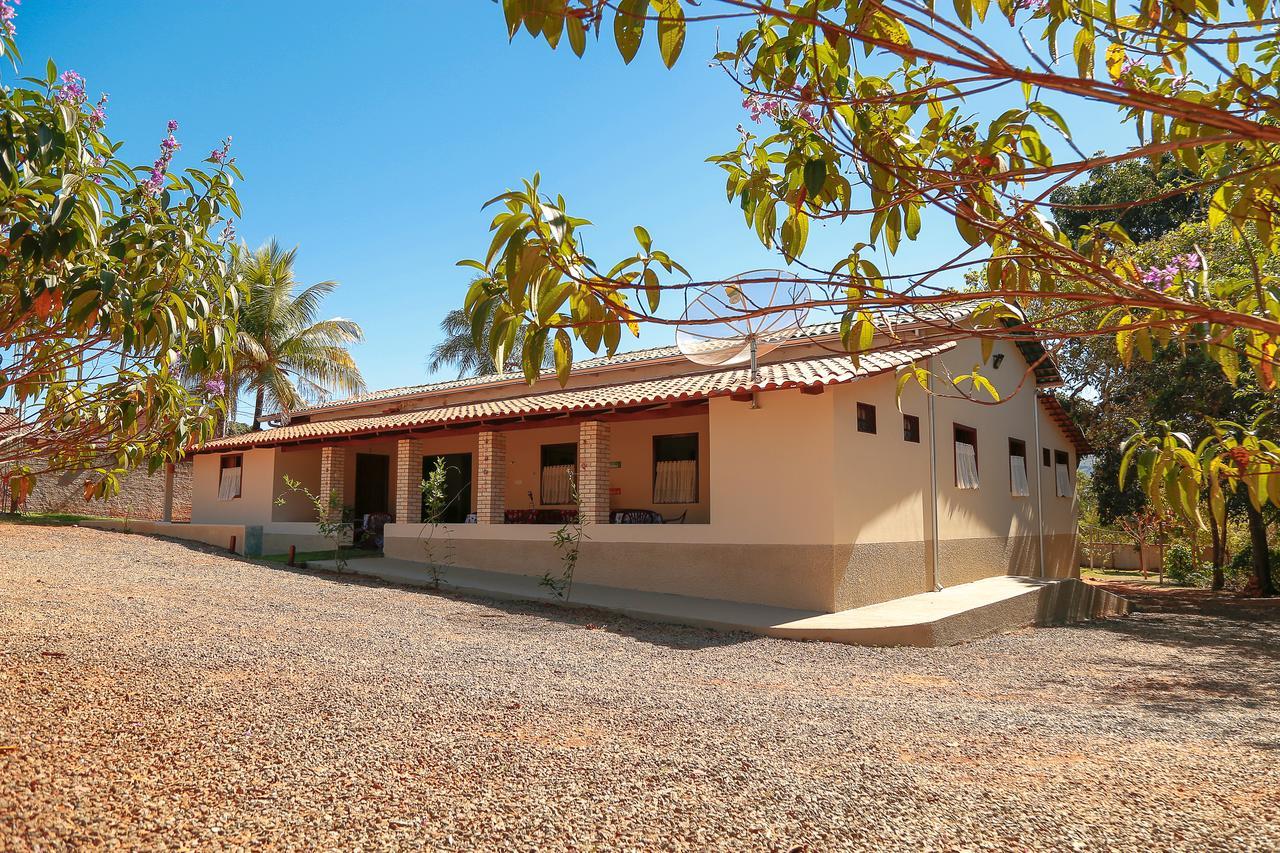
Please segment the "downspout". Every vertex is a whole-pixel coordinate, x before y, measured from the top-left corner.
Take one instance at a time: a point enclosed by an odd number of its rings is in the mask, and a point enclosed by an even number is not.
[[[1044,578],[1046,569],[1044,543],[1043,506],[1043,492],[1042,483],[1044,466],[1043,461],[1043,450],[1040,436],[1038,391],[1033,391],[1033,420],[1036,449],[1034,460],[1034,466],[1037,472],[1037,504],[1038,558],[1039,576]]]
[[[930,441],[929,451],[931,496],[931,532],[932,558],[930,562],[931,578],[934,591],[941,591],[940,575],[938,498],[937,460],[933,361],[931,357],[928,362],[928,379],[927,388]]]

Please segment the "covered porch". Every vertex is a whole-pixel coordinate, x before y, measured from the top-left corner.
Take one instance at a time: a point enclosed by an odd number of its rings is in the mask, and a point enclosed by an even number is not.
[[[389,437],[367,436],[279,446],[275,467],[279,487],[286,475],[320,495],[339,494],[340,506],[332,507],[331,518],[348,511],[358,529],[381,530],[387,524],[420,524],[430,521],[421,485],[440,459],[445,468],[444,503],[437,521],[450,525],[559,525],[578,518],[585,524],[707,524],[711,522],[709,417],[707,400],[659,406],[642,412],[526,419],[504,424],[432,429]],[[303,523],[314,510],[295,494],[272,510],[272,523]]]

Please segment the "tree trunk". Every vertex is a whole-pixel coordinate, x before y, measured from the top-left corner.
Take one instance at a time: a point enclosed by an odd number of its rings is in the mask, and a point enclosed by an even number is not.
[[[265,392],[263,388],[259,387],[256,392],[253,422],[250,428],[255,431],[261,430],[260,418],[263,412]]]
[[[1212,577],[1211,590],[1218,591],[1223,589],[1225,585],[1224,566],[1225,562],[1224,531],[1220,531],[1215,517],[1210,511],[1209,524],[1211,536],[1211,543]]]
[[[1261,512],[1255,508],[1251,502],[1245,502],[1245,509],[1249,523],[1253,571],[1260,596],[1272,596],[1276,593],[1271,577],[1266,525]]]

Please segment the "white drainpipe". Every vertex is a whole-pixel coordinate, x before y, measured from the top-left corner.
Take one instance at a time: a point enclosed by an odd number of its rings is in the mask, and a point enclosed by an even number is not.
[[[943,588],[940,581],[939,526],[938,516],[939,512],[937,462],[935,404],[934,387],[934,361],[931,357],[928,361],[928,414],[930,441],[931,517],[932,553],[931,572],[934,591],[939,591]]]
[[[1043,450],[1040,437],[1038,392],[1033,389],[1032,396],[1034,433],[1036,448],[1034,463],[1037,473],[1037,503],[1038,557],[1039,573],[1040,577],[1044,577],[1046,568],[1044,544],[1043,505],[1043,492],[1042,483],[1044,466],[1043,461]]]

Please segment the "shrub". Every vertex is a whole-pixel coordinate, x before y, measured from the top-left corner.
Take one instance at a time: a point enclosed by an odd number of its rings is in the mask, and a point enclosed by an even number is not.
[[[1190,548],[1186,544],[1179,543],[1169,547],[1166,552],[1164,562],[1165,573],[1170,582],[1179,586],[1208,586],[1212,576],[1211,568],[1202,562],[1195,559]]]
[[[1252,544],[1247,544],[1233,555],[1230,562],[1224,569],[1227,587],[1234,589],[1239,589],[1247,586],[1254,576],[1252,561]],[[1270,549],[1269,554],[1273,579],[1280,579],[1280,549]]]

